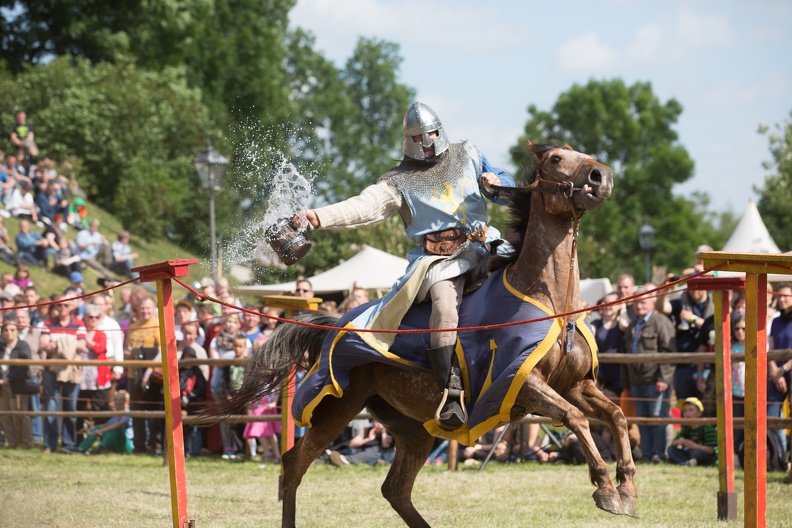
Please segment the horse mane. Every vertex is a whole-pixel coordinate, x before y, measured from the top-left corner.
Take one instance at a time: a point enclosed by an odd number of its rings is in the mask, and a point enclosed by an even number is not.
[[[506,238],[515,250],[511,257],[506,260],[505,265],[517,261],[528,228],[532,193],[528,192],[518,192],[512,194],[508,205],[509,215],[509,222],[506,229],[507,234]],[[530,142],[518,149],[522,152],[528,152],[530,156],[528,164],[523,167],[522,176],[517,183],[517,187],[523,187],[534,182],[538,178],[539,161],[548,151],[558,148],[572,148],[566,145],[549,142],[534,144]]]

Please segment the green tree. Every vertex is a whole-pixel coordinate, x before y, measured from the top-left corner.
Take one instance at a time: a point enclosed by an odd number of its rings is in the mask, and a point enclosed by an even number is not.
[[[193,248],[202,248],[203,241],[191,238],[201,223],[203,215],[195,215],[195,209],[205,209],[206,199],[201,192],[195,192],[198,183],[190,162],[207,131],[215,129],[200,98],[200,92],[186,87],[183,71],[173,68],[154,73],[143,70],[128,62],[91,64],[86,59],[63,57],[46,64],[27,67],[17,76],[0,73],[0,114],[10,116],[17,107],[27,108],[30,120],[36,126],[37,140],[42,154],[57,159],[67,158],[77,160],[82,172],[77,175],[79,183],[93,202],[117,214],[127,228],[141,236],[160,236],[166,232],[178,233],[175,238]]]
[[[638,278],[643,277],[643,254],[638,243],[637,231],[644,222],[649,222],[657,231],[653,254],[655,263],[678,271],[692,263],[694,249],[703,242],[717,247],[725,239],[713,223],[715,217],[705,209],[710,201],[702,193],[688,198],[673,195],[673,186],[691,179],[694,164],[685,148],[680,144],[674,127],[683,108],[674,98],[663,103],[652,93],[651,83],[639,82],[629,86],[619,79],[601,81],[591,80],[585,85],[575,85],[560,95],[550,111],[541,111],[534,105],[528,106],[529,118],[523,135],[512,149],[512,157],[517,166],[527,166],[529,153],[525,147],[526,141],[567,143],[577,150],[590,154],[614,169],[615,183],[613,196],[598,211],[583,220],[579,245],[582,276],[607,276],[613,279],[620,273],[632,273]]]
[[[779,124],[772,129],[766,126],[761,126],[759,132],[767,136],[772,159],[763,163],[764,168],[771,173],[766,175],[764,186],[754,189],[761,195],[757,206],[764,220],[771,235],[782,251],[792,249],[792,216],[789,205],[792,201],[792,113],[789,119]]]

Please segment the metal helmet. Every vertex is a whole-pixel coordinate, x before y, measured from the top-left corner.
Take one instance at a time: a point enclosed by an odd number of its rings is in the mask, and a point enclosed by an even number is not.
[[[417,160],[425,160],[429,158],[424,154],[424,148],[431,147],[434,143],[435,151],[435,157],[441,154],[449,148],[449,142],[441,121],[436,112],[427,105],[416,101],[411,104],[405,114],[403,124],[403,152],[407,157]],[[429,133],[437,130],[437,135],[434,139],[430,138]],[[422,136],[422,141],[413,141],[413,136]]]

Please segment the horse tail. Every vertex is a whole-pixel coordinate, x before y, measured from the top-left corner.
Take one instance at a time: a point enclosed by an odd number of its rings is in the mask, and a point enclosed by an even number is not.
[[[268,395],[280,392],[285,381],[291,381],[296,371],[295,367],[307,370],[316,362],[321,351],[322,343],[330,330],[318,329],[298,324],[283,323],[276,328],[267,342],[253,352],[245,364],[243,378],[239,388],[230,398],[206,408],[201,414],[209,418],[219,418],[236,414],[244,414],[248,405]],[[334,326],[339,317],[337,314],[310,314],[297,316],[294,321],[317,325]]]

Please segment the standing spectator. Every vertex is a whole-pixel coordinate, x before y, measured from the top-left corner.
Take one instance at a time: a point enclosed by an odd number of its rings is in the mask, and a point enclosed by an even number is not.
[[[17,258],[23,262],[34,265],[39,265],[48,269],[50,268],[48,257],[49,253],[54,256],[55,251],[52,251],[47,240],[38,232],[31,231],[29,222],[24,219],[20,221],[20,230],[15,239],[17,247]]]
[[[192,349],[194,356],[198,359],[207,359],[208,355],[206,351],[198,341],[199,331],[200,327],[198,323],[194,322],[191,322],[182,324],[182,340],[177,342],[177,352],[181,353],[184,349],[188,348]],[[203,374],[205,380],[210,380],[210,367],[205,364],[198,366]]]
[[[620,305],[613,304],[599,309],[600,319],[592,321],[591,325],[594,329],[595,339],[600,353],[617,353],[621,351],[624,333],[619,325],[619,315]],[[615,401],[622,393],[621,379],[621,366],[614,363],[605,363],[599,365],[597,384],[606,395]],[[613,292],[606,295],[596,303],[600,305],[616,302],[619,298],[617,293]]]
[[[175,333],[176,341],[179,342],[183,340],[182,329],[182,325],[189,322],[195,322],[197,316],[193,309],[192,303],[186,299],[182,299],[176,303],[175,310]],[[205,340],[205,334],[202,328],[199,325],[199,335],[197,341],[202,347]]]
[[[792,283],[780,283],[776,289],[777,295],[776,304],[779,315],[772,320],[770,326],[769,351],[776,350],[792,349]],[[789,392],[790,380],[789,372],[792,371],[792,360],[784,361],[768,361],[769,376],[767,390],[767,416],[781,417],[784,402]],[[787,449],[786,433],[783,429],[768,431],[775,435],[780,451],[785,454]]]
[[[135,266],[134,259],[138,258],[138,253],[132,251],[129,245],[130,239],[129,231],[123,230],[118,233],[118,239],[111,244],[112,262],[110,268],[115,272],[129,279],[133,279],[138,277],[138,273],[130,271]]]
[[[315,295],[312,289],[312,285],[310,281],[306,279],[301,279],[296,282],[294,294],[299,297],[311,299],[314,298]]]
[[[112,307],[112,299],[105,293],[94,295],[90,302],[99,308],[99,317],[97,325],[97,329],[105,333],[107,337],[107,359],[122,362],[124,359],[124,340],[120,325],[110,315],[110,310]],[[112,369],[114,381],[120,380],[124,372],[123,366],[114,366]]]
[[[238,332],[246,342],[246,338],[240,331],[241,325],[238,313],[234,312],[225,315],[222,329],[210,343],[208,354],[211,359],[232,359],[237,356],[235,340]],[[214,401],[225,401],[230,389],[237,383],[232,374],[238,374],[238,370],[227,367],[214,367],[211,373],[210,380],[210,391]],[[236,439],[231,424],[220,422],[220,428],[224,449],[223,459],[235,458],[236,448]],[[247,348],[251,347],[248,341]]]
[[[745,361],[733,361],[731,377],[732,381],[732,396],[733,418],[744,417],[745,377]],[[731,353],[745,353],[746,330],[746,324],[744,314],[733,315],[732,323]],[[740,446],[744,440],[744,429],[735,427],[734,430],[734,444],[735,450],[739,450]]]
[[[60,302],[49,305],[49,317],[43,324],[40,342],[40,352],[48,359],[59,357],[74,359],[86,349],[86,330],[82,321],[70,315],[71,309],[71,302],[66,296],[52,295],[51,300]],[[44,410],[52,412],[58,411],[59,402],[64,412],[72,412],[77,410],[77,400],[82,378],[81,367],[68,366],[66,367],[45,367],[43,377]],[[68,453],[78,453],[77,444],[77,422],[75,417],[62,418],[62,450]],[[56,451],[58,444],[58,418],[53,415],[45,418],[44,429],[45,452],[51,453]]]
[[[111,367],[106,366],[87,366],[82,368],[82,378],[79,395],[78,410],[105,411],[110,410],[110,393],[112,377]],[[98,328],[98,323],[102,315],[102,310],[94,304],[90,304],[85,307],[86,349],[81,352],[81,359],[88,360],[109,360],[107,353],[108,349],[107,344],[108,340],[106,334]],[[78,419],[78,429],[83,429],[83,419]],[[95,419],[96,424],[103,424],[107,419]]]
[[[29,324],[33,326],[38,326],[44,319],[41,314],[41,310],[36,306],[39,302],[41,298],[36,287],[32,285],[24,288],[23,294],[25,298],[25,303],[31,307],[27,309],[29,316],[30,322]]]
[[[676,327],[676,343],[678,351],[690,353],[699,351],[700,332],[707,318],[713,315],[714,309],[711,295],[706,290],[694,290],[688,289],[681,293],[680,297],[671,301],[672,317]],[[697,397],[703,393],[705,381],[703,372],[704,364],[688,364],[676,364],[673,384],[677,399],[681,401],[689,397]],[[683,271],[683,278],[689,277],[695,273],[693,267]]]
[[[0,216],[0,259],[7,264],[14,266],[16,265],[17,261],[16,255],[10,245],[11,243],[11,239],[7,229],[4,224],[4,217]]]
[[[693,466],[708,466],[717,462],[718,446],[716,427],[712,425],[703,425],[696,427],[688,425],[683,425],[680,431],[672,442],[668,450],[669,457],[675,464]],[[703,414],[704,406],[698,398],[690,397],[685,399],[682,405],[682,411],[683,418],[700,418]]]
[[[261,316],[255,313],[248,312],[244,312],[242,316],[243,321],[243,325],[242,329],[248,339],[253,345],[254,350],[255,349],[266,341],[262,335],[261,322]]]
[[[221,433],[223,433],[224,454],[222,456],[223,459],[235,459],[240,448],[243,444],[242,440],[244,429],[244,424],[224,424],[228,427],[224,428],[221,422]],[[233,397],[240,388],[244,374],[244,365],[229,365],[222,368],[222,384],[221,395],[218,396],[218,400]],[[249,356],[250,352],[250,344],[242,331],[237,331],[232,338],[232,350],[234,359],[242,359]]]
[[[620,299],[623,299],[631,297],[635,294],[635,284],[633,276],[629,274],[623,274],[618,277],[617,282],[616,290]],[[635,318],[634,307],[634,302],[623,303],[619,308],[619,323],[622,330],[626,330],[629,325]]]
[[[33,392],[33,381],[29,366],[2,365],[0,375],[0,410],[7,411],[27,411],[29,404],[29,397]],[[1,333],[0,356],[4,359],[31,359],[29,347],[25,341],[19,340],[18,329],[12,315],[4,320]],[[33,446],[33,441],[30,416],[2,416],[2,425],[10,448],[20,447],[29,448]]]
[[[625,364],[622,368],[622,380],[635,399],[636,414],[640,417],[666,417],[669,411],[669,387],[673,381],[674,365],[651,363]],[[665,315],[656,311],[656,297],[642,297],[634,302],[636,318],[630,325],[625,333],[622,349],[622,353],[643,354],[665,353],[675,351],[675,331],[672,323]],[[661,462],[665,459],[666,437],[666,426],[639,426],[641,438],[643,461]],[[648,284],[638,290],[640,294],[654,286]]]
[[[16,114],[16,122],[10,136],[12,142],[16,147],[16,154],[19,159],[24,161],[25,166],[29,168],[31,158],[36,158],[39,153],[38,148],[35,143],[35,136],[33,126],[27,122],[25,110],[18,110]]]
[[[81,230],[77,235],[76,239],[77,251],[84,263],[99,272],[105,279],[112,280],[116,280],[112,271],[106,268],[105,264],[112,260],[110,246],[104,236],[99,231],[100,224],[98,219],[92,219],[89,224],[89,229]],[[134,403],[134,395],[132,395],[132,400]]]
[[[129,327],[125,347],[125,359],[136,359],[153,360],[160,352],[160,335],[154,300],[148,296],[139,301],[137,318]],[[131,410],[153,410],[152,407],[156,407],[156,400],[152,401],[151,395],[144,389],[152,375],[151,371],[137,367],[135,371],[134,382],[130,379]],[[134,453],[156,453],[156,437],[147,438],[147,421],[143,418],[133,419],[134,439]]]
[[[31,359],[38,360],[44,359],[39,351],[41,328],[34,328],[38,323],[32,323],[30,316],[31,312],[27,309],[23,308],[19,308],[13,311],[19,332],[19,339],[27,343],[30,350]],[[41,416],[35,416],[31,418],[31,424],[33,440],[35,444],[43,444],[43,424]],[[29,410],[36,412],[41,412],[41,402],[40,391],[29,396]],[[36,384],[41,385],[43,367],[39,365],[35,365],[30,367],[31,376]],[[35,287],[31,287],[35,292]]]
[[[281,426],[279,422],[275,421],[269,422],[251,422],[246,424],[243,433],[243,437],[250,442],[250,453],[251,459],[255,458],[256,450],[256,442],[262,446],[261,462],[259,467],[263,467],[266,461],[274,463],[280,463],[280,452],[277,435],[281,433]],[[276,394],[269,394],[264,396],[259,400],[252,403],[247,410],[247,415],[254,416],[273,415],[277,414],[278,399]]]
[[[206,398],[206,379],[200,366],[179,368],[182,409],[186,410],[188,416],[197,414]],[[186,425],[185,446],[186,456],[200,456],[202,448],[202,438],[201,429],[195,425]],[[181,359],[194,359],[196,355],[194,350],[190,347],[184,347],[181,353]]]

